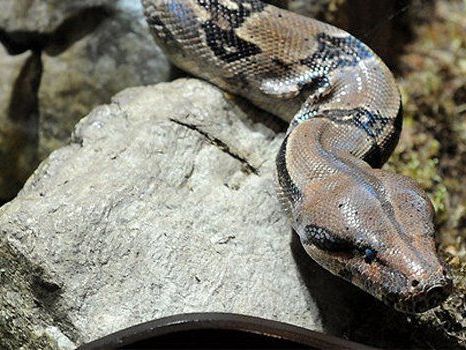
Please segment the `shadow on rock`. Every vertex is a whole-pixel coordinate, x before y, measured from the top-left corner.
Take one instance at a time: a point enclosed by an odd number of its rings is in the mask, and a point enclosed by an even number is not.
[[[9,104],[7,117],[8,121],[0,130],[0,162],[3,166],[0,172],[0,205],[12,199],[22,187],[24,183],[36,167],[38,163],[37,151],[39,134],[38,130],[39,114],[38,92],[43,69],[40,52],[33,52],[26,61],[19,74],[14,84],[11,99]]]

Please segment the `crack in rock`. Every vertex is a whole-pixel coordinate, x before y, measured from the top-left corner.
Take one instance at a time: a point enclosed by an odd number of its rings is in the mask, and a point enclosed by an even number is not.
[[[244,165],[248,172],[259,176],[259,169],[251,164],[246,158],[241,156],[235,152],[233,152],[228,144],[216,137],[201,129],[197,125],[183,122],[169,117],[169,120],[181,126],[185,127],[198,133],[205,137],[211,144],[218,148],[223,152],[227,154],[233,158],[239,161]]]

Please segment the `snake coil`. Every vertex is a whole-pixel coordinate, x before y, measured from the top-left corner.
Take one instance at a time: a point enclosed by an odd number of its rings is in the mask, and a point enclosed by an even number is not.
[[[291,122],[276,159],[278,197],[291,218],[292,225],[309,255],[329,271],[346,279],[376,297],[402,311],[422,312],[436,306],[448,296],[452,287],[448,272],[436,253],[433,222],[434,210],[428,197],[412,179],[380,169],[396,146],[401,131],[402,119],[400,95],[391,72],[370,48],[346,32],[330,25],[280,9],[257,0],[142,0],[147,20],[154,37],[175,65],[228,91],[243,96],[259,107]]]

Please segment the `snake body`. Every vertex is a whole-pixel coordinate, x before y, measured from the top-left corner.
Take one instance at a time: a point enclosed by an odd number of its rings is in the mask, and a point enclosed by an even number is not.
[[[331,272],[344,278],[376,297],[402,311],[422,312],[436,306],[448,296],[452,288],[449,274],[436,252],[433,221],[434,210],[427,196],[414,181],[406,177],[379,169],[389,157],[397,143],[402,123],[400,95],[391,72],[370,48],[346,32],[330,25],[280,9],[257,0],[142,0],[151,32],[175,65],[232,93],[243,96],[255,105],[291,122],[276,159],[277,193],[307,253],[316,261]]]

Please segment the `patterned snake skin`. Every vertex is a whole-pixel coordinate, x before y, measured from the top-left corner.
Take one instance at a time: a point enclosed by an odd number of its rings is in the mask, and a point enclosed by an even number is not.
[[[256,0],[142,0],[147,20],[154,37],[175,65],[228,91],[243,96],[258,106],[290,122],[289,129],[277,156],[278,197],[291,217],[293,227],[309,255],[322,266],[399,310],[407,312],[423,312],[440,304],[450,293],[452,286],[448,271],[436,254],[433,221],[434,211],[428,197],[412,179],[379,169],[391,154],[398,140],[402,122],[400,96],[391,73],[381,60],[364,44],[347,33],[330,25],[283,10]]]

